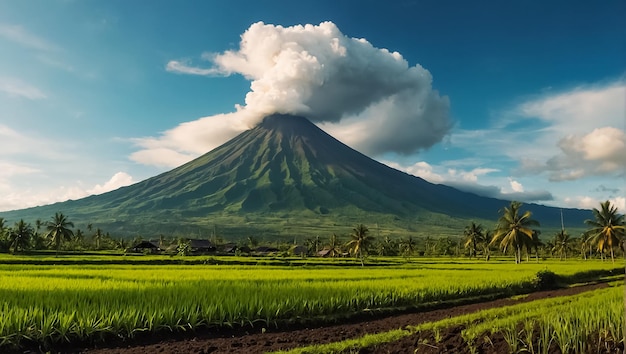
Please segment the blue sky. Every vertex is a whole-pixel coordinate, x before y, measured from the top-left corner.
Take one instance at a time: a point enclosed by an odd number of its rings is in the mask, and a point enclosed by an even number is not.
[[[625,211],[626,121],[626,26],[622,25],[626,7],[623,1],[478,2],[434,1],[176,1],[144,1],[0,0],[0,210],[11,210],[97,194],[156,175],[202,154],[252,125],[261,113],[273,110],[306,115],[337,138],[380,161],[426,179],[484,195],[566,207],[591,208],[608,199]]]

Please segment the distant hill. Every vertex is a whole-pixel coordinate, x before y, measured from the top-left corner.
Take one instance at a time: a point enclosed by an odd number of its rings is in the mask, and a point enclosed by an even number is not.
[[[470,219],[491,227],[498,218],[498,211],[510,202],[467,193],[444,185],[434,184],[384,165],[350,148],[329,135],[303,117],[271,114],[256,127],[241,134],[219,147],[196,159],[170,171],[129,186],[100,195],[39,207],[0,213],[1,217],[13,222],[20,218],[33,222],[37,219],[47,220],[58,211],[65,213],[79,227],[90,223],[113,234],[126,236],[181,235],[195,234],[205,236],[214,233],[231,239],[253,235],[265,238],[284,237],[292,238],[347,233],[357,223],[365,223],[375,234],[396,236],[407,235],[424,236],[459,235]],[[532,204],[523,207],[531,210],[544,229],[554,231],[560,228],[560,209]],[[588,210],[562,209],[566,227],[584,227],[583,220],[592,216]]]

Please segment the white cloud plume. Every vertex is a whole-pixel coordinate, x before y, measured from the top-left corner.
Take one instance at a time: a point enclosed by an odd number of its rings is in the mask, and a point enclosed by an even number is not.
[[[442,139],[452,126],[449,117],[449,101],[432,89],[432,77],[427,70],[418,65],[412,66],[398,53],[375,47],[366,40],[347,37],[331,22],[284,27],[257,22],[242,34],[239,49],[216,54],[203,54],[203,59],[211,63],[205,68],[190,65],[186,60],[173,60],[167,63],[166,70],[175,73],[207,76],[240,74],[251,81],[250,89],[245,98],[245,105],[237,107],[236,112],[186,123],[186,135],[181,139],[183,124],[167,132],[161,137],[151,139],[149,148],[144,141],[139,143],[144,149],[165,148],[179,153],[192,155],[207,151],[206,147],[228,140],[244,126],[251,127],[264,116],[274,113],[301,115],[317,123],[326,122],[323,127],[349,144],[365,152],[376,154],[391,151],[409,153],[428,148]],[[134,154],[135,162],[154,163],[142,158],[142,154]],[[207,120],[212,122],[211,133],[207,137]],[[358,131],[362,134],[344,133]]]

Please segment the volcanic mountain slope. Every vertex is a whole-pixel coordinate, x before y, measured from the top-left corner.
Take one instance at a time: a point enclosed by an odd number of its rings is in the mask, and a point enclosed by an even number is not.
[[[92,223],[122,234],[188,232],[192,230],[213,229],[217,224],[225,235],[272,234],[319,234],[321,230],[332,232],[333,228],[349,230],[355,223],[376,224],[384,230],[401,234],[418,230],[440,231],[445,234],[458,234],[469,219],[495,222],[499,210],[509,202],[469,194],[443,185],[435,185],[377,162],[341,143],[304,118],[285,115],[273,115],[267,117],[256,127],[241,134],[223,145],[192,161],[170,171],[130,186],[97,196],[45,206],[0,214],[10,220],[19,218],[48,220],[56,211],[62,211],[77,223]],[[535,205],[527,205],[545,227],[560,222],[558,209]],[[569,209],[565,212],[566,222],[579,224],[590,215],[589,211]]]

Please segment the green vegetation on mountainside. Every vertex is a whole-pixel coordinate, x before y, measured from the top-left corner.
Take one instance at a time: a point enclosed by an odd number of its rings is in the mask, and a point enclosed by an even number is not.
[[[170,171],[130,186],[100,195],[36,208],[0,213],[9,223],[22,219],[31,222],[62,211],[78,224],[94,223],[117,235],[156,234],[188,234],[192,232],[209,232],[217,225],[225,237],[245,237],[252,234],[267,238],[283,236],[311,236],[348,230],[357,223],[376,224],[385,235],[449,236],[459,235],[470,219],[487,225],[497,218],[497,212],[509,202],[478,196],[441,185],[435,185],[377,162],[337,141],[304,118],[276,115],[268,117],[258,126],[241,134],[223,145],[196,159]],[[535,205],[526,205],[544,227],[557,229],[560,222],[559,209]],[[588,211],[570,209],[563,212],[568,228],[582,227]]]

